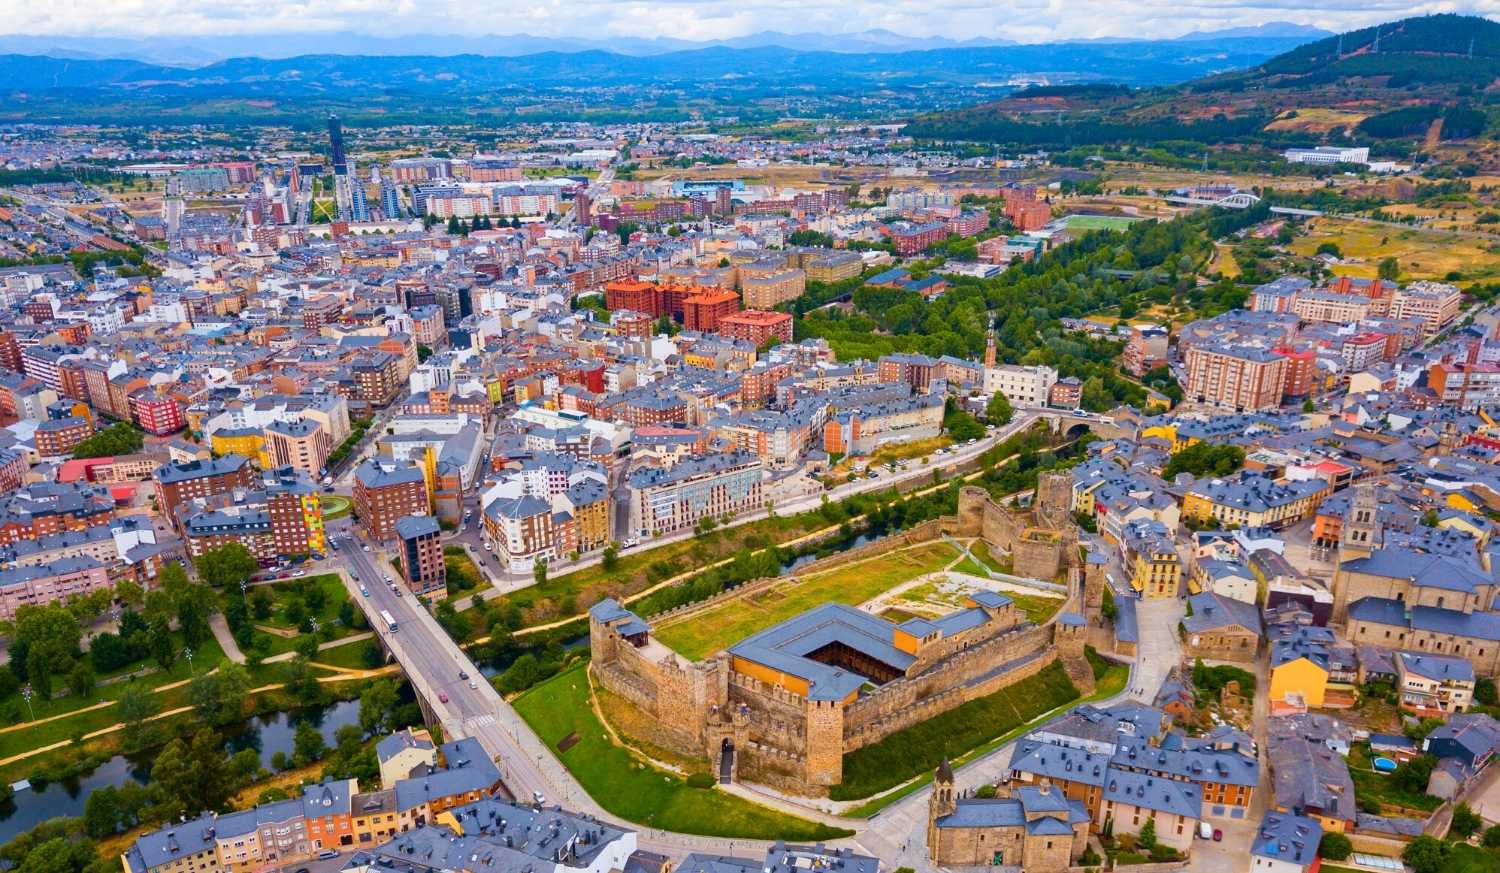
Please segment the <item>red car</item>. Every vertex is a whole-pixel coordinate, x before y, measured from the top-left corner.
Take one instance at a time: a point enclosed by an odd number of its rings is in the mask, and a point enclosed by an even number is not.
[[[440,701],[444,703],[448,703],[448,697],[445,692],[440,691],[438,696]]]
[[[1214,842],[1218,842],[1222,841],[1223,833],[1221,829],[1214,829],[1212,838]]]

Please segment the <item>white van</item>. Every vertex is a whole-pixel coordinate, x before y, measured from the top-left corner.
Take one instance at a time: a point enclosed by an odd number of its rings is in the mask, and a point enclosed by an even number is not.
[[[1198,831],[1198,838],[1208,840],[1212,838],[1213,830],[1209,822],[1200,820]]]

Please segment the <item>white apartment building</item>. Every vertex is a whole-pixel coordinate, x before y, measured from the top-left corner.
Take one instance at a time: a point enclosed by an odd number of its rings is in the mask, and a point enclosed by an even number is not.
[[[983,378],[983,391],[988,397],[999,391],[1015,406],[1041,406],[1046,404],[1051,389],[1058,379],[1057,370],[1044,366],[1000,365],[985,368]]]

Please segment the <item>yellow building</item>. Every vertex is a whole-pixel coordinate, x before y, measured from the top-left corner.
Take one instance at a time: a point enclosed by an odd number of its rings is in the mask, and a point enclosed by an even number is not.
[[[1168,422],[1145,428],[1141,431],[1140,440],[1144,440],[1153,437],[1162,439],[1171,443],[1171,451],[1175,453],[1200,441],[1197,437],[1189,436],[1179,436],[1178,429],[1175,423]]]
[[[1328,492],[1328,482],[1322,479],[1275,481],[1257,473],[1248,472],[1229,479],[1203,478],[1183,496],[1182,517],[1203,520],[1212,518],[1227,526],[1233,524],[1242,527],[1283,526],[1311,516]]]
[[[210,438],[210,448],[213,455],[219,457],[229,454],[239,454],[248,457],[262,469],[268,469],[272,466],[266,438],[264,432],[257,428],[234,428],[215,431]]]
[[[1137,553],[1132,577],[1132,586],[1146,598],[1177,598],[1181,579],[1181,566],[1175,551],[1163,553]]]
[[[1307,707],[1321,707],[1324,702],[1329,674],[1326,669],[1307,656],[1297,657],[1279,665],[1274,665],[1275,657],[1273,653],[1269,692],[1271,702],[1287,701],[1289,695],[1301,698]]]
[[[575,520],[578,550],[583,554],[603,547],[612,540],[610,503],[608,492],[603,483],[592,480],[576,482],[565,494]]]
[[[1177,598],[1182,578],[1182,567],[1175,543],[1166,526],[1158,522],[1137,521],[1127,524],[1122,533],[1126,554],[1131,571],[1131,586],[1145,598]]]

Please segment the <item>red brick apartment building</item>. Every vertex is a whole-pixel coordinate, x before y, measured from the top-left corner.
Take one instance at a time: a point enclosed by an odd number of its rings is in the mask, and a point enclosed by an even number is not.
[[[236,454],[228,454],[219,458],[194,460],[182,462],[168,462],[157,469],[155,479],[159,511],[176,525],[177,510],[182,504],[199,497],[206,497],[229,492],[237,488],[253,488],[256,483],[256,475],[248,457]]]
[[[789,313],[760,310],[746,310],[722,317],[718,321],[718,332],[725,336],[746,341],[759,348],[773,337],[782,342],[791,342],[793,338],[793,318]]]
[[[429,514],[430,506],[426,477],[420,468],[410,462],[399,463],[369,459],[356,469],[353,497],[354,510],[374,540],[389,541],[396,535],[396,522],[404,516]]]
[[[687,329],[703,332],[713,332],[717,330],[721,318],[732,315],[740,310],[740,299],[734,291],[706,291],[683,300],[683,317],[684,325]]]
[[[1281,404],[1287,359],[1264,349],[1254,348],[1210,349],[1195,345],[1189,349],[1186,356],[1188,375],[1186,387],[1187,399],[1241,412],[1274,409]]]

